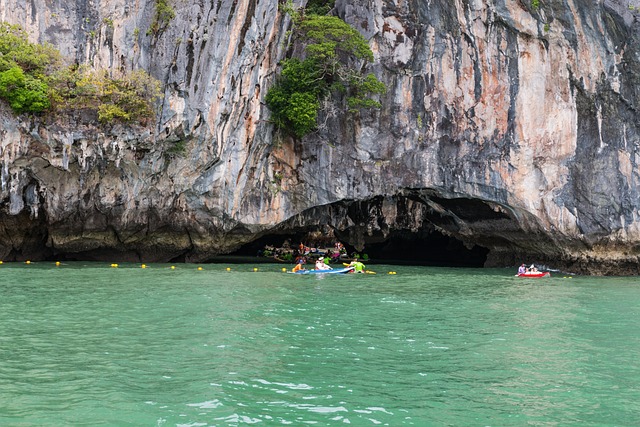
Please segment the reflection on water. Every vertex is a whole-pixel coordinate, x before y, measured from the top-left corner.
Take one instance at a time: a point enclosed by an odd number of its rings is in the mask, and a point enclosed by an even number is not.
[[[173,270],[160,264],[144,269],[131,265],[114,269],[96,264],[73,263],[59,268],[48,265],[1,265],[0,312],[0,425],[151,425],[155,426],[284,425],[483,425],[506,426],[537,425],[637,425],[640,369],[635,361],[640,349],[639,326],[640,289],[638,279],[587,278],[525,280],[514,278],[511,271],[375,266],[379,272],[395,270],[398,275],[297,276],[280,273],[280,265],[262,267],[255,273],[252,266],[206,266],[202,272],[185,265]]]

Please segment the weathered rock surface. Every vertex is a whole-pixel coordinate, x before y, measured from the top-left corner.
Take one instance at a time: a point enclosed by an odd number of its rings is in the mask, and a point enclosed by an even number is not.
[[[640,0],[540,0],[537,8],[529,0],[336,1],[336,12],[368,38],[377,59],[370,69],[389,87],[381,110],[354,115],[325,113],[319,131],[299,142],[275,137],[263,99],[276,74],[289,23],[274,0],[173,1],[177,16],[158,35],[146,35],[153,19],[154,1],[89,0],[0,0],[0,19],[23,25],[34,41],[51,42],[68,57],[116,72],[138,68],[148,69],[166,88],[156,123],[146,128],[98,128],[89,120],[16,117],[0,106],[0,157],[2,161],[0,199],[0,259],[62,257],[110,260],[205,260],[269,233],[284,233],[329,226],[342,238],[359,248],[398,235],[415,235],[429,245],[429,235],[436,232],[489,250],[485,265],[513,265],[521,260],[533,260],[572,271],[605,274],[640,274],[639,172],[640,118]]]

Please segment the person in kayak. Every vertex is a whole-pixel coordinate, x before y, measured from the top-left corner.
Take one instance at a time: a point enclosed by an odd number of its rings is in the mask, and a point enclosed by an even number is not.
[[[356,258],[349,264],[349,267],[353,267],[355,273],[364,273],[365,265],[362,263]]]
[[[331,267],[324,262],[324,257],[319,257],[315,264],[315,270],[332,270],[332,267]]]
[[[300,258],[297,263],[292,270],[294,273],[301,270],[305,270],[304,266],[303,268],[304,260],[303,258]]]
[[[524,262],[518,269],[518,274],[524,274],[526,272],[526,268]]]

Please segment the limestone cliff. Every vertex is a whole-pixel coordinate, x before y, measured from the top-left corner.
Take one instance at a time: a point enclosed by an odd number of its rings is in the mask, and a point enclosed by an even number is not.
[[[640,221],[639,174],[640,114],[640,0],[373,0],[337,1],[335,12],[367,37],[377,59],[370,69],[389,87],[379,111],[340,115],[327,108],[318,131],[300,141],[275,137],[263,100],[282,58],[290,20],[279,12],[277,0],[170,1],[177,15],[160,33],[149,33],[156,1],[94,0],[0,0],[0,19],[24,26],[34,41],[51,42],[68,58],[116,72],[140,68],[148,70],[165,85],[156,123],[147,128],[99,127],[82,117],[50,118],[14,117],[5,106],[0,107],[1,190],[0,195],[0,257],[5,260],[62,256],[90,259],[170,260],[200,261],[230,251],[265,234],[329,227],[357,248],[395,236],[418,236],[428,247],[430,235],[444,235],[488,250],[485,265],[512,265],[524,258],[571,270],[604,274],[639,273]]]

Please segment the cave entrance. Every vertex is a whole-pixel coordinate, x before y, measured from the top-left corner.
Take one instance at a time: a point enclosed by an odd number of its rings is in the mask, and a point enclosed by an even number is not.
[[[363,252],[368,254],[369,258],[375,262],[394,264],[438,266],[449,267],[458,267],[481,268],[485,264],[489,250],[476,245],[470,248],[466,247],[460,240],[445,235],[436,231],[432,231],[426,236],[419,236],[407,233],[394,233],[384,242],[368,244]]]
[[[335,240],[340,240],[345,246],[349,254],[357,253],[362,256],[366,254],[371,264],[427,265],[432,266],[480,268],[484,266],[489,249],[475,245],[469,249],[461,241],[433,230],[427,233],[394,232],[384,241],[366,244],[364,250],[360,251],[339,238],[331,238],[320,247],[332,247]],[[280,248],[288,244],[292,249],[297,247],[300,242],[310,244],[308,234],[277,235],[264,236],[243,246],[237,251],[229,255],[242,258],[261,256],[266,247]]]

